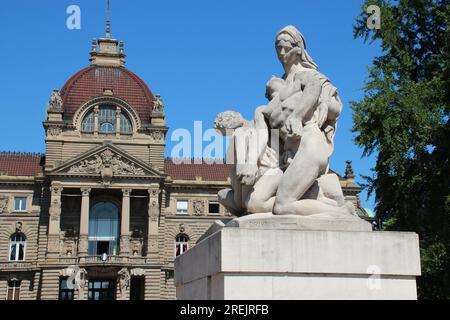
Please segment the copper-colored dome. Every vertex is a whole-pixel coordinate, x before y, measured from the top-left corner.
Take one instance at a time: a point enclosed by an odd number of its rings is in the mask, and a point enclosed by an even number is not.
[[[90,66],[80,71],[70,78],[61,90],[61,95],[63,103],[64,120],[70,121],[73,117],[76,111],[84,104],[95,97],[102,96],[105,90],[112,90],[114,96],[126,101],[134,108],[139,115],[143,124],[149,124],[153,106],[153,96],[150,90],[143,80],[133,73],[124,67]]]

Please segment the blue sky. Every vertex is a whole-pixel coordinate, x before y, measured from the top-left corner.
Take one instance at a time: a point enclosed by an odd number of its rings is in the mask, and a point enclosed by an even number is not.
[[[360,99],[363,95],[362,86],[373,57],[380,54],[379,45],[368,45],[353,39],[352,25],[360,10],[361,0],[331,1],[286,0],[281,3],[273,1],[205,0],[130,1],[111,0],[112,37],[125,41],[128,68],[138,74],[149,86],[153,93],[160,93],[165,101],[167,121],[170,130],[168,138],[175,128],[187,128],[193,132],[194,121],[203,121],[204,130],[211,126],[217,113],[229,109],[239,110],[245,117],[251,118],[256,107],[265,103],[265,84],[272,75],[282,76],[283,71],[274,51],[274,39],[276,32],[289,23],[297,26],[306,38],[308,51],[318,65],[320,71],[330,78],[339,91],[344,104],[335,141],[335,151],[331,159],[331,168],[340,173],[344,173],[346,160],[352,160],[358,183],[363,181],[358,175],[371,175],[370,168],[374,166],[375,157],[361,158],[362,152],[353,142],[351,111],[349,101]],[[106,0],[21,0],[2,3],[0,10],[0,25],[1,41],[0,60],[3,64],[0,76],[2,123],[0,130],[0,150],[15,151],[45,152],[44,131],[42,125],[49,96],[53,88],[61,88],[71,75],[89,64],[89,54],[92,38],[105,35]],[[78,5],[81,10],[81,30],[70,30],[65,26],[68,15],[65,11],[69,5]],[[373,199],[366,200],[364,192],[361,197],[363,206],[373,208]]]

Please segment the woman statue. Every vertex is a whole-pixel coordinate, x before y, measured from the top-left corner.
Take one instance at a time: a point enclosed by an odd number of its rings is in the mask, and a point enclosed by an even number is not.
[[[215,124],[217,129],[225,134],[224,130],[233,130],[228,152],[234,161],[230,176],[232,181],[232,188],[219,191],[219,201],[234,214],[271,212],[278,214],[310,215],[320,213],[337,213],[341,214],[355,213],[352,205],[346,204],[338,178],[333,174],[327,174],[329,158],[333,150],[333,141],[338,117],[342,109],[342,104],[336,89],[325,76],[319,72],[317,66],[307,52],[304,38],[294,26],[287,26],[278,33],[276,39],[276,51],[285,71],[283,78],[272,77],[267,84],[266,93],[269,103],[256,109],[254,120],[246,122],[238,113],[226,112],[219,115]]]
[[[277,190],[273,211],[274,214],[310,215],[320,213],[353,213],[354,209],[349,203],[345,203],[340,185],[336,175],[327,175],[328,171],[329,158],[333,151],[333,143],[337,122],[342,106],[337,90],[326,77],[319,72],[317,66],[307,52],[305,40],[300,32],[294,26],[287,26],[280,31],[276,38],[276,48],[278,57],[283,66],[285,73],[281,79],[275,77],[270,81],[283,83],[283,87],[274,96],[270,103],[272,107],[264,112],[272,129],[280,129],[280,134],[283,144],[283,162],[282,167],[286,168]]]

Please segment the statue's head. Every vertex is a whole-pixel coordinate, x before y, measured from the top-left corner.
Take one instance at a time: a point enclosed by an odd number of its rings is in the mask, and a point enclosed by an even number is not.
[[[317,66],[309,55],[306,50],[306,44],[305,40],[303,36],[298,29],[291,25],[288,25],[278,32],[275,43],[276,48],[277,52],[278,58],[283,65],[286,70],[296,63],[301,63],[303,67],[317,70],[319,68]]]
[[[214,122],[214,126],[217,131],[224,136],[225,136],[237,128],[241,127],[245,124],[245,120],[239,112],[231,111],[226,111],[218,114]]]

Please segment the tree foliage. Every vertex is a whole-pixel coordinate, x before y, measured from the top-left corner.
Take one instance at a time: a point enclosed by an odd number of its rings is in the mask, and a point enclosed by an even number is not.
[[[366,42],[375,42],[381,44],[382,54],[374,59],[368,71],[368,76],[364,86],[364,96],[360,101],[352,102],[355,142],[364,149],[364,155],[378,154],[372,177],[366,177],[369,194],[375,193],[377,215],[385,221],[385,230],[416,231],[421,239],[422,275],[419,279],[419,297],[427,299],[450,299],[450,164],[449,160],[450,138],[450,52],[450,4],[448,0],[366,0],[354,25],[354,38],[361,38]],[[376,4],[381,10],[381,28],[370,30],[366,24],[369,15],[366,11],[367,6]]]

